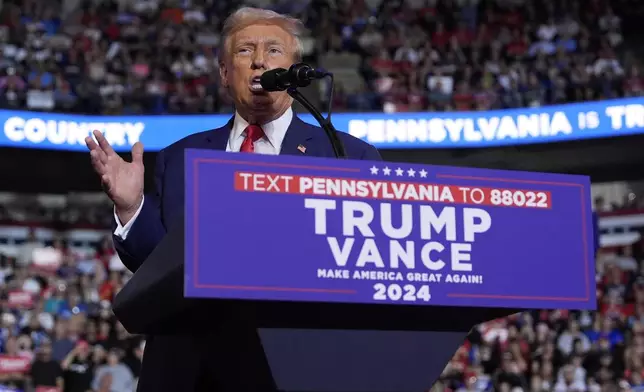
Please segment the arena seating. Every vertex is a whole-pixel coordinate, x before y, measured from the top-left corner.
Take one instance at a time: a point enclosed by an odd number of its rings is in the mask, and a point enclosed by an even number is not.
[[[332,70],[338,80],[334,108],[346,111],[438,111],[503,109],[644,95],[641,49],[625,25],[644,15],[642,0],[409,0],[340,0],[254,1],[302,18],[309,30],[303,39],[306,60]],[[0,14],[0,108],[91,114],[230,113],[231,103],[217,82],[220,18],[238,6],[241,1],[83,0],[4,0]],[[111,205],[102,195],[30,196],[0,193],[0,390],[35,390],[39,392],[134,391],[144,340],[130,335],[111,317],[110,301],[129,276],[110,244]],[[598,254],[598,290],[601,310],[597,313],[552,311],[529,312],[479,326],[451,360],[434,391],[623,391],[644,389],[644,269],[640,268],[644,253],[640,238],[615,235]],[[644,189],[638,184],[598,187],[596,211],[613,216],[642,216]],[[55,389],[56,375],[66,380],[62,390]]]
[[[640,63],[634,62],[627,46],[630,37],[623,37],[620,17],[602,1],[567,1],[483,0],[338,1],[338,7],[332,9],[322,0],[294,2],[276,1],[275,9],[302,17],[309,29],[303,40],[306,58],[333,71],[338,81],[334,108],[365,111],[486,110],[643,95],[644,89]],[[83,2],[70,0],[41,2],[25,1],[23,6],[7,1],[3,9],[0,105],[6,108],[108,114],[141,114],[229,112],[231,103],[217,82],[220,17],[233,9],[233,1],[204,2],[114,1]],[[628,7],[628,0],[610,2],[621,11]]]

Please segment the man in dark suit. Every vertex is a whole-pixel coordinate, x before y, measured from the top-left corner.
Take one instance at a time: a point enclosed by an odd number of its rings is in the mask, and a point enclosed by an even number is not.
[[[225,126],[186,137],[159,152],[156,167],[156,191],[149,195],[143,195],[143,147],[139,142],[132,147],[132,162],[127,162],[117,155],[100,132],[94,132],[96,143],[91,137],[86,140],[95,170],[100,176],[106,192],[114,203],[114,241],[118,254],[129,270],[136,271],[160,242],[171,225],[181,216],[184,204],[184,149],[189,148],[215,149],[234,152],[325,157],[334,157],[332,145],[321,128],[304,123],[291,111],[292,99],[286,92],[265,92],[258,81],[263,72],[276,68],[287,68],[302,58],[302,45],[299,39],[302,29],[301,21],[266,10],[242,7],[225,21],[221,40],[220,75],[223,86],[227,87],[235,103],[236,114]],[[240,333],[241,326],[223,319],[220,326],[213,326],[212,336],[154,336],[147,339],[138,391],[260,391],[274,390],[270,376],[253,378],[252,374],[269,374],[255,328],[249,328],[246,334]],[[380,155],[374,147],[345,133],[339,133],[350,159],[381,160]],[[238,353],[247,351],[259,346],[256,356],[241,358]],[[227,322],[233,325],[226,329]]]

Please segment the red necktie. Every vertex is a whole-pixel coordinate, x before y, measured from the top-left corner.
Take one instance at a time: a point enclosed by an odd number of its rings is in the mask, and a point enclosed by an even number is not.
[[[245,138],[240,148],[240,152],[245,152],[254,153],[254,142],[255,142],[264,136],[264,132],[260,126],[256,125],[248,125],[245,130],[246,134]]]

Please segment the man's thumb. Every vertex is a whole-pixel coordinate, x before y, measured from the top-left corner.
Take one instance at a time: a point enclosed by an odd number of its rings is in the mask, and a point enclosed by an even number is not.
[[[134,162],[143,164],[143,151],[144,153],[143,144],[140,142],[136,142],[133,146],[131,151],[133,163]]]

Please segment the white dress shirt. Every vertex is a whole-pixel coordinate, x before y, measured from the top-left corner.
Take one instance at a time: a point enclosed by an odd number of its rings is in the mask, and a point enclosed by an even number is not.
[[[261,138],[254,142],[255,153],[270,155],[279,155],[284,137],[293,117],[293,112],[290,107],[283,115],[271,122],[261,125],[265,135]],[[237,113],[234,118],[233,125],[226,148],[226,152],[239,152],[246,135],[245,129],[250,124]],[[114,235],[123,240],[125,240],[132,226],[139,215],[142,209],[145,199],[143,199],[138,209],[132,218],[124,225],[122,225],[114,209],[114,217],[117,224]]]

